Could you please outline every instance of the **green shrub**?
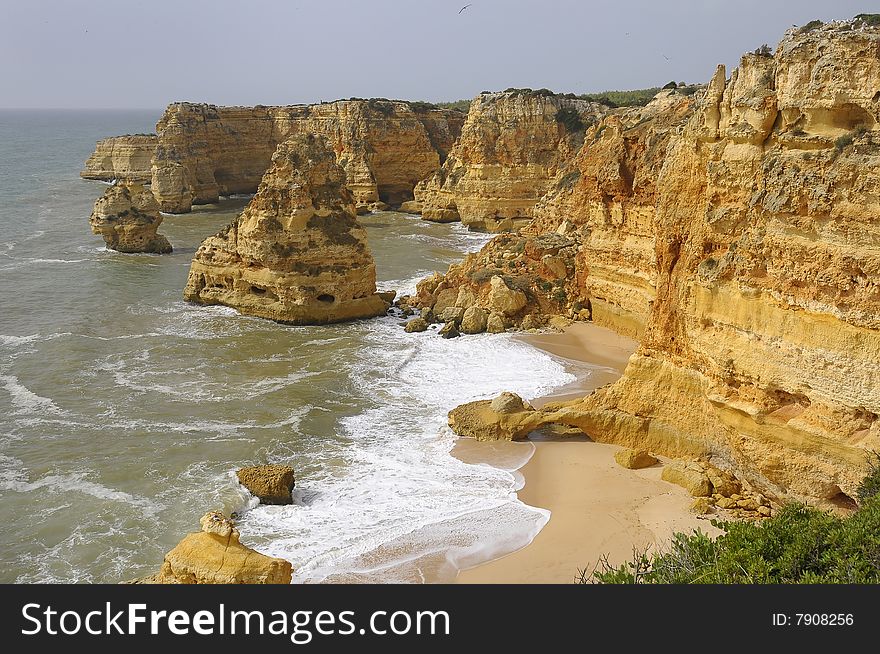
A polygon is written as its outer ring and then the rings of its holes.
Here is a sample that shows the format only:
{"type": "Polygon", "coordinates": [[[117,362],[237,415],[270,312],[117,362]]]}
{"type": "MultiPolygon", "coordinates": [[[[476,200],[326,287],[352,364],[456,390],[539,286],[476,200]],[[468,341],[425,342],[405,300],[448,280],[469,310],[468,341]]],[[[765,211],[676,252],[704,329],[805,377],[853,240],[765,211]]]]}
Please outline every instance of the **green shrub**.
{"type": "Polygon", "coordinates": [[[579,132],[585,129],[584,123],[579,113],[575,109],[568,107],[560,107],[555,114],[555,120],[563,125],[568,132],[579,132]]]}
{"type": "Polygon", "coordinates": [[[867,475],[860,484],[857,490],[857,494],[859,501],[863,503],[880,495],[880,452],[874,451],[869,454],[869,471],[867,475]]]}
{"type": "Polygon", "coordinates": [[[835,142],[835,147],[838,153],[843,151],[847,147],[852,144],[854,138],[852,133],[848,133],[837,138],[835,142]]]}
{"type": "Polygon", "coordinates": [[[461,99],[463,100],[459,100],[447,102],[440,102],[435,104],[440,108],[457,110],[466,113],[469,111],[471,100],[461,99]]]}
{"type": "Polygon", "coordinates": [[[557,184],[557,188],[562,188],[569,189],[573,188],[580,178],[581,174],[579,170],[574,170],[567,173],[561,178],[557,184]]]}
{"type": "Polygon", "coordinates": [[[492,277],[503,275],[502,271],[498,269],[487,268],[474,271],[469,275],[472,281],[477,284],[481,284],[489,282],[492,277]]]}
{"type": "Polygon", "coordinates": [[[859,510],[848,516],[842,517],[797,503],[788,504],[776,515],[759,523],[749,522],[713,523],[724,531],[714,540],[699,531],[689,535],[677,534],[666,549],[649,557],[645,552],[635,552],[632,560],[614,567],[604,558],[591,570],[578,570],[577,583],[627,583],[682,584],[703,583],[716,584],[851,583],[880,584],[880,494],[866,498],[859,510]]]}
{"type": "Polygon", "coordinates": [[[765,43],[760,46],[753,51],[753,54],[758,56],[765,57],[772,57],[772,49],[769,45],[765,43]]]}
{"type": "Polygon", "coordinates": [[[583,94],[577,97],[583,99],[599,103],[612,108],[627,106],[642,106],[647,105],[660,90],[660,87],[650,87],[652,88],[623,91],[618,90],[587,94],[583,94]]]}
{"type": "Polygon", "coordinates": [[[824,24],[823,21],[817,19],[810,21],[797,30],[799,34],[804,34],[812,31],[820,27],[824,24]]]}
{"type": "Polygon", "coordinates": [[[871,26],[880,26],[880,14],[871,14],[863,13],[855,16],[854,20],[865,24],[871,26]]]}
{"type": "Polygon", "coordinates": [[[835,142],[835,147],[838,153],[842,152],[847,147],[853,143],[855,139],[861,137],[869,130],[864,126],[860,126],[847,133],[837,138],[835,142]]]}
{"type": "Polygon", "coordinates": [[[438,108],[438,105],[429,102],[419,101],[409,101],[408,103],[410,107],[414,112],[419,113],[424,113],[438,108]]]}
{"type": "Polygon", "coordinates": [[[369,108],[388,117],[394,112],[394,106],[389,100],[382,98],[374,98],[367,101],[367,103],[369,108]]]}
{"type": "Polygon", "coordinates": [[[662,90],[677,89],[678,87],[678,83],[674,81],[670,81],[662,87],[661,86],[662,90]]]}

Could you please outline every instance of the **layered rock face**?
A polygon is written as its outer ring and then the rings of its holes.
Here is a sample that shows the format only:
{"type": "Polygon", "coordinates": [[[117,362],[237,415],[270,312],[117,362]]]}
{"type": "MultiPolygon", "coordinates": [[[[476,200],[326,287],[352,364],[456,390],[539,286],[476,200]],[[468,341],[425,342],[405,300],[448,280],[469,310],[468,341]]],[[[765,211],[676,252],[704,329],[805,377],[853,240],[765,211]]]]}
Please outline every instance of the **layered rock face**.
{"type": "Polygon", "coordinates": [[[578,282],[596,320],[627,332],[625,317],[645,318],[642,342],[621,380],[580,401],[544,407],[526,426],[555,422],[576,426],[596,438],[667,455],[706,459],[775,498],[791,497],[847,505],[865,471],[867,450],[880,449],[880,286],[880,221],[880,31],[858,21],[787,33],[773,57],[747,54],[728,80],[720,67],[692,112],[673,103],[665,111],[671,130],[633,139],[627,136],[649,123],[616,132],[611,118],[596,142],[583,148],[570,198],[547,196],[538,219],[527,231],[570,229],[582,245],[577,258],[578,282]]]}
{"type": "Polygon", "coordinates": [[[601,421],[614,423],[615,438],[662,445],[665,450],[718,457],[760,487],[782,494],[833,500],[842,492],[851,496],[864,473],[866,450],[880,447],[880,290],[878,286],[880,229],[880,104],[880,30],[837,23],[806,33],[789,32],[773,58],[747,54],[728,82],[719,67],[699,108],[671,150],[657,182],[656,232],[657,292],[641,348],[632,359],[623,379],[588,401],[601,421]]]}
{"type": "Polygon", "coordinates": [[[572,317],[586,310],[593,322],[637,339],[642,334],[654,300],[656,283],[655,230],[658,179],[666,158],[669,145],[693,112],[694,99],[671,90],[661,92],[648,106],[621,110],[599,122],[587,135],[584,145],[571,165],[561,172],[553,187],[535,209],[536,218],[522,233],[527,238],[550,233],[559,234],[576,241],[579,245],[566,290],[572,317]]]}
{"type": "Polygon", "coordinates": [[[103,196],[97,200],[89,220],[92,232],[102,236],[108,248],[126,253],[153,253],[162,254],[172,252],[172,247],[167,238],[156,232],[163,220],[156,202],[151,192],[138,183],[121,183],[107,188],[103,196]]]}
{"type": "Polygon", "coordinates": [[[203,104],[177,103],[170,105],[157,125],[158,142],[152,162],[152,189],[163,211],[186,212],[195,204],[215,202],[222,195],[254,192],[268,167],[273,153],[279,144],[295,134],[314,134],[326,136],[346,176],[346,183],[358,204],[381,202],[396,204],[413,199],[413,188],[418,181],[437,170],[459,133],[464,117],[459,111],[418,107],[415,112],[407,102],[376,100],[350,100],[322,104],[279,107],[220,107],[203,104]]]}
{"type": "Polygon", "coordinates": [[[389,305],[376,291],[375,264],[367,246],[366,233],[356,220],[353,196],[346,187],[346,177],[326,139],[314,136],[295,136],[279,146],[255,196],[235,222],[202,243],[193,260],[184,294],[185,299],[204,304],[220,304],[232,307],[243,313],[292,324],[322,324],[382,315],[389,305]]]}
{"type": "Polygon", "coordinates": [[[151,180],[151,163],[158,141],[158,136],[141,134],[112,137],[98,141],[94,152],[85,163],[85,168],[80,174],[83,178],[107,181],[114,180],[145,183],[151,180]]]}
{"type": "Polygon", "coordinates": [[[200,521],[201,531],[188,535],[166,555],[160,572],[152,577],[141,579],[138,583],[177,584],[290,584],[292,577],[292,566],[288,561],[264,555],[240,543],[239,534],[233,522],[217,511],[205,514],[200,521]]]}
{"type": "Polygon", "coordinates": [[[600,104],[538,92],[511,91],[479,95],[472,103],[460,137],[440,170],[417,186],[415,192],[424,219],[440,222],[461,221],[472,229],[482,231],[509,231],[525,224],[533,217],[535,204],[544,194],[560,168],[576,153],[583,140],[583,130],[569,128],[559,119],[561,110],[569,110],[570,115],[588,123],[606,111],[600,104]]]}
{"type": "Polygon", "coordinates": [[[515,314],[507,316],[507,326],[531,328],[547,325],[552,316],[587,319],[635,338],[643,332],[655,293],[654,222],[657,180],[671,138],[693,112],[694,100],[675,91],[663,91],[648,106],[619,110],[592,125],[577,156],[558,173],[548,192],[534,208],[535,218],[517,234],[502,235],[492,240],[479,252],[468,255],[463,262],[451,265],[447,273],[423,281],[411,303],[419,307],[433,307],[442,294],[452,297],[461,289],[477,299],[488,295],[491,278],[499,276],[524,293],[527,301],[515,314]]]}

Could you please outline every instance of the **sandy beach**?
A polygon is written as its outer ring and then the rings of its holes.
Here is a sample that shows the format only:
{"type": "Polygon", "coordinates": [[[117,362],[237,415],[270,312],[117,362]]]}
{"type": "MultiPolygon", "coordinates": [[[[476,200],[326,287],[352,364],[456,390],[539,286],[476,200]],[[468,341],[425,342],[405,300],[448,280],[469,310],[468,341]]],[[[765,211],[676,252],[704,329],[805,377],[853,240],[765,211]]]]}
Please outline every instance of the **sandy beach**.
{"type": "MultiPolygon", "coordinates": [[[[598,443],[583,438],[552,441],[534,441],[535,455],[518,471],[524,476],[525,486],[517,495],[523,503],[550,510],[550,520],[530,544],[501,558],[461,571],[456,583],[571,583],[580,568],[592,569],[604,555],[614,564],[631,558],[634,548],[639,550],[668,542],[674,532],[701,529],[705,532],[716,533],[712,525],[688,511],[693,499],[684,489],[660,480],[661,465],[637,471],[622,468],[613,459],[617,446],[598,443]]],[[[548,401],[581,397],[620,376],[636,343],[609,330],[586,323],[575,323],[563,333],[522,336],[523,340],[556,356],[576,362],[595,364],[598,370],[576,383],[560,389],[554,395],[532,400],[533,405],[540,406],[548,401]]]]}

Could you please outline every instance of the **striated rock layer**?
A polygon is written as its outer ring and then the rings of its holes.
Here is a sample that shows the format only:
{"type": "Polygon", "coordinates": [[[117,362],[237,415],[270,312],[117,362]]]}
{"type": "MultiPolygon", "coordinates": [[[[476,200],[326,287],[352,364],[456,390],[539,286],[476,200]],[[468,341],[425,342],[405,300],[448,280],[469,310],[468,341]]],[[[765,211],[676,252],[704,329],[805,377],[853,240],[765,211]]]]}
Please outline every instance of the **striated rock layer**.
{"type": "Polygon", "coordinates": [[[80,174],[82,178],[107,181],[114,180],[145,183],[151,180],[151,163],[159,138],[153,134],[140,134],[112,137],[98,141],[94,152],[85,163],[85,168],[80,174]]]}
{"type": "Polygon", "coordinates": [[[670,141],[693,111],[694,99],[674,91],[663,91],[646,107],[622,109],[600,120],[586,132],[585,142],[575,158],[561,169],[546,195],[536,204],[534,220],[516,234],[501,235],[445,272],[420,282],[416,296],[408,300],[417,307],[433,307],[442,295],[451,297],[463,289],[466,297],[484,298],[489,293],[491,278],[498,276],[525,294],[527,302],[507,319],[508,326],[527,328],[544,326],[556,315],[591,320],[635,338],[643,332],[655,293],[654,222],[657,180],[670,141]]]}
{"type": "Polygon", "coordinates": [[[880,449],[880,184],[880,29],[857,21],[788,32],[773,56],[746,55],[728,80],[721,66],[693,109],[673,101],[654,121],[628,127],[623,117],[610,117],[580,152],[569,192],[558,188],[544,199],[528,232],[562,231],[578,240],[577,284],[595,319],[621,331],[642,333],[642,343],[619,381],[580,401],[547,406],[525,426],[557,422],[579,427],[595,438],[668,455],[706,458],[776,498],[792,497],[847,504],[866,468],[866,451],[880,449]]]}
{"type": "Polygon", "coordinates": [[[358,204],[366,206],[380,201],[395,205],[413,198],[414,184],[437,170],[460,132],[465,115],[458,111],[433,108],[423,103],[375,100],[345,100],[315,105],[236,107],[220,107],[206,104],[172,103],[158,122],[156,137],[120,137],[102,140],[81,175],[99,179],[123,178],[136,168],[138,179],[149,182],[163,212],[188,212],[194,204],[215,203],[220,196],[255,192],[278,145],[293,135],[320,134],[327,138],[346,176],[346,183],[358,204]],[[134,146],[139,148],[137,157],[128,153],[134,146]]]}
{"type": "Polygon", "coordinates": [[[583,140],[583,128],[606,110],[600,105],[583,100],[542,92],[518,90],[499,93],[484,93],[474,99],[459,138],[441,169],[416,187],[415,198],[421,205],[422,219],[440,222],[461,221],[474,231],[511,231],[533,218],[535,206],[565,162],[575,155],[583,140]],[[566,113],[581,124],[567,126],[560,118],[566,113]]]}
{"type": "Polygon", "coordinates": [[[108,248],[126,253],[170,253],[173,249],[166,236],[156,233],[163,220],[153,195],[141,185],[134,183],[121,183],[109,187],[101,198],[97,200],[89,220],[92,232],[102,236],[108,248]]]}
{"type": "Polygon", "coordinates": [[[345,186],[345,176],[325,138],[313,136],[295,136],[279,146],[255,196],[238,218],[218,234],[206,239],[195,254],[184,293],[185,299],[204,304],[220,304],[232,307],[243,313],[292,324],[322,324],[382,315],[389,305],[376,291],[375,264],[367,246],[366,233],[356,220],[353,196],[345,186]]]}

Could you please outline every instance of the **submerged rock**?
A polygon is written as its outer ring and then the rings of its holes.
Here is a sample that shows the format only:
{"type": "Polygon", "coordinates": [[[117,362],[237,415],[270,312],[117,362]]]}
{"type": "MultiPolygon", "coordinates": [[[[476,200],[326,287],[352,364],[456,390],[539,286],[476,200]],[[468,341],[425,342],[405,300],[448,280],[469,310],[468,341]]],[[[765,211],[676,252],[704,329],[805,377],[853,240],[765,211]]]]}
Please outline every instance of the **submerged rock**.
{"type": "Polygon", "coordinates": [[[440,336],[447,339],[459,337],[461,335],[454,321],[450,321],[445,323],[443,327],[438,332],[440,336]]]}
{"type": "Polygon", "coordinates": [[[405,332],[410,333],[423,332],[428,329],[428,322],[424,319],[420,317],[416,317],[405,324],[405,332]]]}
{"type": "Polygon", "coordinates": [[[384,314],[390,303],[376,290],[376,266],[367,245],[366,232],[356,220],[353,198],[345,185],[345,174],[337,164],[333,151],[323,137],[297,136],[280,145],[257,193],[239,218],[220,232],[204,241],[194,256],[184,294],[185,299],[203,304],[219,304],[233,307],[242,313],[293,324],[323,324],[376,316],[384,314]]]}
{"type": "Polygon", "coordinates": [[[103,196],[97,200],[89,220],[92,232],[102,236],[107,247],[120,252],[129,253],[151,253],[162,254],[172,252],[172,247],[167,238],[156,231],[164,219],[159,211],[159,207],[151,192],[138,183],[123,183],[108,187],[103,196]]]}
{"type": "Polygon", "coordinates": [[[291,492],[295,485],[294,469],[290,466],[275,464],[263,465],[246,467],[238,470],[236,474],[239,481],[250,493],[259,498],[260,502],[264,504],[292,504],[291,492]]]}

